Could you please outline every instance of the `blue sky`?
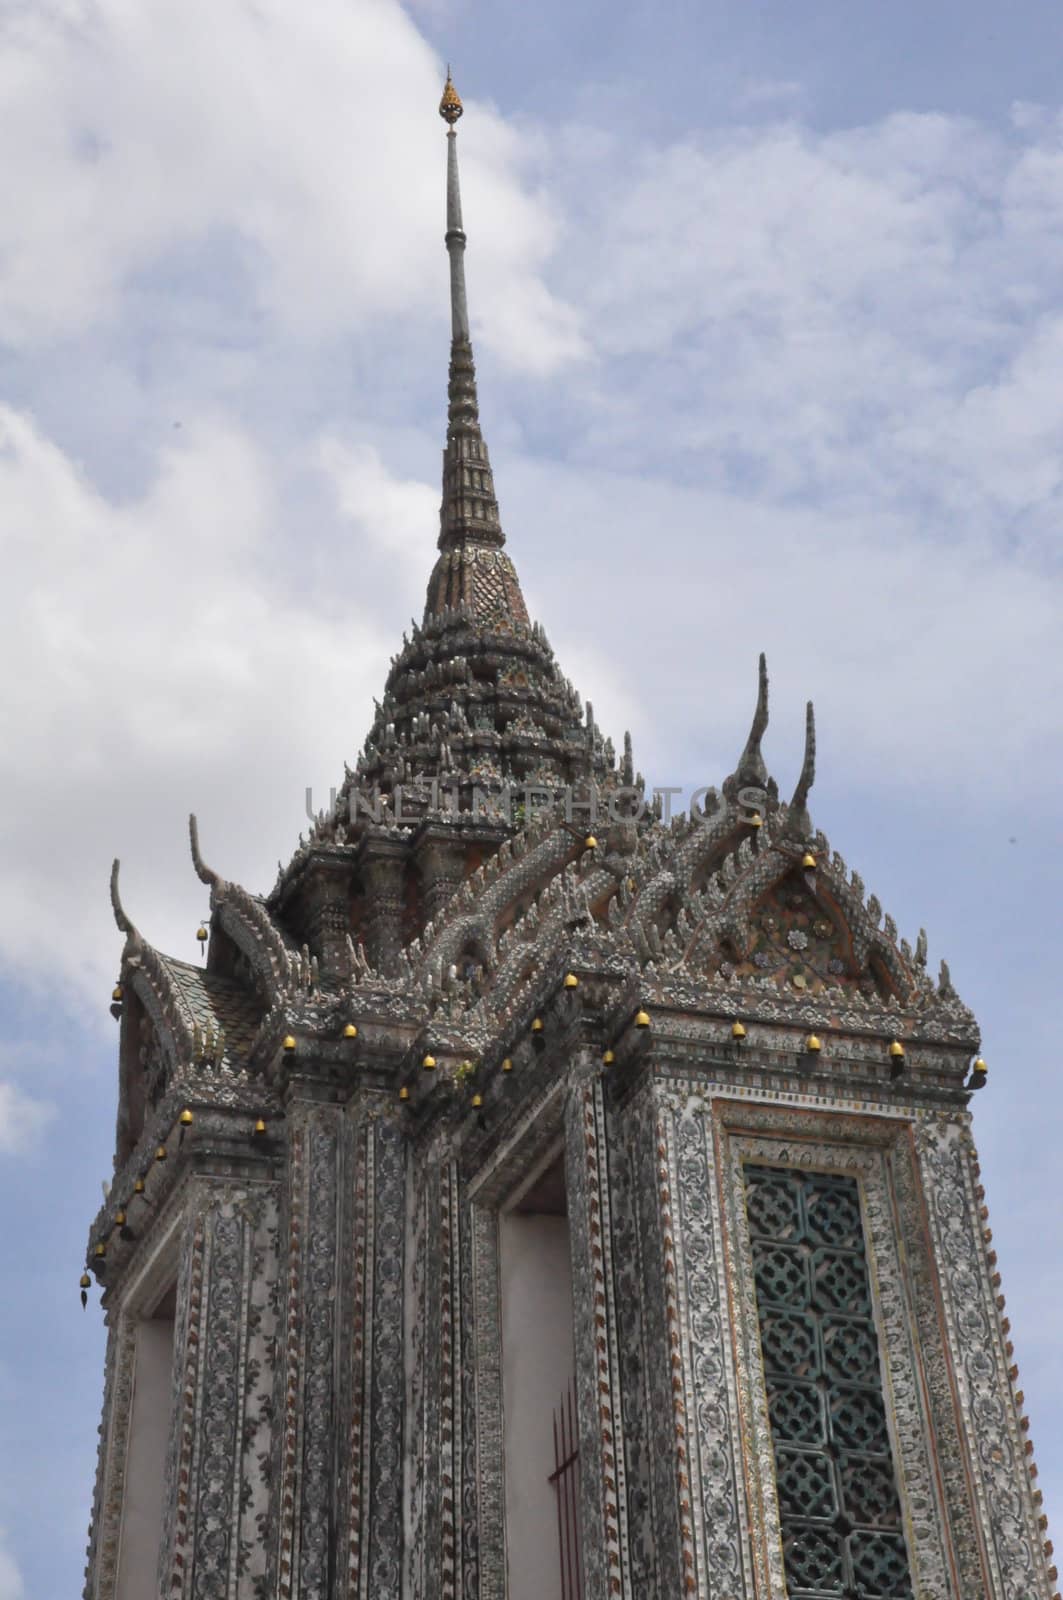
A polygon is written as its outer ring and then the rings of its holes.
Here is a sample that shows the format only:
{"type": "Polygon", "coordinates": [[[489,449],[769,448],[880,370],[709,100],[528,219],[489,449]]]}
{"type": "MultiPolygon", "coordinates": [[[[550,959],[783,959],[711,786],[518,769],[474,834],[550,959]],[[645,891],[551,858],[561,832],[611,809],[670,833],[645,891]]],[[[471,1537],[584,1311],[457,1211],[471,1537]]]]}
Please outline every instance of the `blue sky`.
{"type": "Polygon", "coordinates": [[[982,1023],[991,1084],[975,1103],[976,1132],[1049,1516],[1063,1497],[1063,1385],[1056,1362],[1063,1297],[1057,1048],[1060,895],[1063,158],[1059,5],[889,5],[510,3],[235,0],[44,0],[0,5],[0,105],[7,198],[0,210],[0,535],[4,912],[0,927],[0,1193],[10,1220],[0,1341],[0,1600],[79,1593],[101,1396],[102,1320],[76,1298],[86,1231],[112,1163],[117,1033],[106,1010],[120,946],[106,903],[110,858],[121,854],[126,905],[148,938],[188,959],[206,899],[187,858],[186,813],[198,811],[206,857],[228,876],[264,890],[301,829],[306,785],[323,797],[358,751],[402,628],[419,612],[434,551],[447,350],[440,75],[449,58],[469,111],[461,127],[470,295],[483,411],[507,532],[531,608],[606,729],[633,732],[638,763],[651,783],[696,785],[726,774],[747,732],[760,648],[773,672],[768,758],[784,791],[797,773],[805,698],[817,701],[820,760],[812,815],[912,939],[922,924],[982,1023]]]}

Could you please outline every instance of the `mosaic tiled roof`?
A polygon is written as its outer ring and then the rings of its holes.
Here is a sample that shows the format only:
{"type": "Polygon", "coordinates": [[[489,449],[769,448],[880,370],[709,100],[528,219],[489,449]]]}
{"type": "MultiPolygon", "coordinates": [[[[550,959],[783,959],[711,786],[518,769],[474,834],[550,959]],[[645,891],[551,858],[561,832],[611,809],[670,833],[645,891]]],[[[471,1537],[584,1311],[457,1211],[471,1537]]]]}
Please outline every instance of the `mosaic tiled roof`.
{"type": "Polygon", "coordinates": [[[236,1069],[246,1065],[251,1047],[261,1022],[263,1007],[256,994],[239,983],[223,978],[199,966],[167,956],[160,956],[160,962],[172,985],[175,996],[186,1014],[189,1030],[198,1033],[203,1040],[220,1038],[224,1044],[215,1059],[218,1066],[236,1069]]]}

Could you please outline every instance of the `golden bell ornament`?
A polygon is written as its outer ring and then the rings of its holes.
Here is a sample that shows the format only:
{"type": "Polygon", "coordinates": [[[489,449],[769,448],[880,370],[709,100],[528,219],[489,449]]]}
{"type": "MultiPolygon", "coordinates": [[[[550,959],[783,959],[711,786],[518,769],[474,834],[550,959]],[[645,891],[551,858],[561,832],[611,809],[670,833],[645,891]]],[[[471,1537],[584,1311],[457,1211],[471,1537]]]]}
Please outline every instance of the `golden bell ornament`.
{"type": "Polygon", "coordinates": [[[745,1039],[747,1035],[747,1031],[741,1021],[736,1020],[733,1024],[731,1030],[732,1038],[737,1041],[741,1041],[745,1039]]]}
{"type": "Polygon", "coordinates": [[[285,1036],[282,1042],[282,1049],[286,1052],[290,1053],[295,1051],[296,1047],[296,1040],[291,1034],[285,1036]]]}
{"type": "Polygon", "coordinates": [[[595,850],[598,846],[597,838],[592,834],[588,834],[584,841],[584,847],[588,850],[595,850]]]}
{"type": "Polygon", "coordinates": [[[260,1118],[255,1121],[253,1128],[253,1132],[255,1136],[263,1136],[267,1131],[267,1126],[264,1119],[260,1118]]]}
{"type": "Polygon", "coordinates": [[[754,812],[744,819],[747,825],[755,829],[758,829],[763,826],[763,820],[759,813],[754,812]]]}
{"type": "Polygon", "coordinates": [[[563,981],[563,986],[567,989],[571,990],[579,987],[579,979],[574,973],[568,972],[563,981]]]}
{"type": "Polygon", "coordinates": [[[513,1069],[513,1062],[512,1058],[507,1057],[502,1060],[501,1069],[504,1073],[510,1073],[513,1069]]]}
{"type": "Polygon", "coordinates": [[[201,945],[206,943],[208,936],[207,927],[201,923],[197,930],[196,936],[197,940],[201,945]]]}
{"type": "Polygon", "coordinates": [[[105,1244],[101,1242],[96,1245],[94,1252],[95,1257],[98,1259],[104,1258],[106,1254],[106,1248],[105,1244]]]}
{"type": "Polygon", "coordinates": [[[160,1144],[157,1148],[155,1154],[156,1161],[160,1162],[167,1159],[167,1151],[165,1145],[160,1144]]]}
{"type": "Polygon", "coordinates": [[[88,1289],[91,1285],[91,1279],[87,1272],[81,1275],[79,1282],[79,1287],[82,1289],[88,1289]]]}
{"type": "Polygon", "coordinates": [[[343,1036],[345,1039],[352,1040],[356,1038],[358,1034],[358,1028],[352,1023],[348,1023],[343,1030],[343,1036]]]}
{"type": "Polygon", "coordinates": [[[405,1085],[399,1087],[398,1096],[399,1100],[404,1103],[408,1102],[410,1098],[410,1093],[409,1088],[405,1085]]]}
{"type": "Polygon", "coordinates": [[[112,992],[112,1001],[120,1004],[123,999],[123,989],[120,983],[115,986],[112,992]]]}
{"type": "Polygon", "coordinates": [[[891,1059],[896,1061],[903,1060],[905,1056],[905,1050],[903,1044],[898,1040],[894,1039],[890,1044],[888,1053],[891,1059]]]}
{"type": "Polygon", "coordinates": [[[179,1121],[182,1127],[190,1126],[194,1120],[192,1110],[186,1107],[180,1112],[179,1121]]]}
{"type": "Polygon", "coordinates": [[[634,1025],[638,1028],[648,1028],[651,1024],[651,1019],[649,1013],[644,1009],[640,1008],[636,1013],[634,1019],[634,1025]]]}
{"type": "Polygon", "coordinates": [[[822,1048],[821,1040],[813,1033],[807,1037],[805,1044],[806,1050],[813,1053],[818,1053],[822,1048]]]}
{"type": "Polygon", "coordinates": [[[544,1029],[544,1024],[542,1018],[537,1016],[533,1020],[531,1024],[531,1031],[534,1033],[541,1033],[544,1029]]]}
{"type": "Polygon", "coordinates": [[[806,852],[802,859],[801,865],[804,870],[814,870],[817,865],[815,856],[810,852],[806,852]]]}
{"type": "Polygon", "coordinates": [[[483,1096],[479,1093],[475,1093],[471,1099],[471,1104],[473,1108],[478,1109],[482,1107],[483,1103],[483,1096]]]}
{"type": "Polygon", "coordinates": [[[616,1058],[615,1053],[612,1049],[607,1049],[603,1052],[602,1059],[603,1065],[609,1066],[615,1063],[616,1058]]]}
{"type": "Polygon", "coordinates": [[[124,1210],[118,1210],[115,1215],[114,1222],[116,1227],[121,1228],[125,1226],[127,1218],[124,1210]]]}
{"type": "Polygon", "coordinates": [[[986,1061],[979,1056],[973,1063],[972,1070],[976,1075],[985,1075],[988,1069],[986,1061]]]}
{"type": "Polygon", "coordinates": [[[426,1054],[423,1059],[421,1067],[425,1070],[433,1070],[437,1067],[436,1058],[430,1054],[426,1054]]]}
{"type": "Polygon", "coordinates": [[[143,1179],[138,1177],[134,1182],[133,1191],[135,1195],[143,1195],[145,1191],[145,1183],[143,1179]]]}

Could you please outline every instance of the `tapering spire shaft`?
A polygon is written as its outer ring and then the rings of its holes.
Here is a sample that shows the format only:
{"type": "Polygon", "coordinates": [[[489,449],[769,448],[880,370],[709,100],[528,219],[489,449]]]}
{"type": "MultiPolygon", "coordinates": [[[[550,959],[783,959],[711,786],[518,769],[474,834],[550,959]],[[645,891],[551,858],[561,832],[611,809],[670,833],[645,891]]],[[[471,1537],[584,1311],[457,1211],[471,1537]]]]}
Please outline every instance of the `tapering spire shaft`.
{"type": "Polygon", "coordinates": [[[452,336],[453,342],[468,341],[470,337],[464,267],[466,236],[463,229],[456,131],[453,126],[448,130],[447,227],[445,240],[450,262],[452,336]]]}
{"type": "Polygon", "coordinates": [[[448,425],[443,460],[443,492],[440,514],[439,557],[429,583],[425,620],[455,613],[475,619],[480,625],[528,626],[528,615],[513,565],[502,549],[504,543],[488,450],[480,429],[475,372],[469,327],[464,264],[466,237],[463,224],[455,126],[464,109],[448,73],[439,112],[448,125],[446,245],[450,264],[452,335],[448,390],[448,425]]]}

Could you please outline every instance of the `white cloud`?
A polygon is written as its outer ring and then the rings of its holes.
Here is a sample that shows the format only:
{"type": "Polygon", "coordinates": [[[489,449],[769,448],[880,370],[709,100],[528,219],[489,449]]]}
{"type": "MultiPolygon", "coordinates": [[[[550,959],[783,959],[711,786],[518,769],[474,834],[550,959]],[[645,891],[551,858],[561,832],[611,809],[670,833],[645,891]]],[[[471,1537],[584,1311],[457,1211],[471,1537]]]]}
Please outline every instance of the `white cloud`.
{"type": "Polygon", "coordinates": [[[338,506],[359,538],[401,562],[410,574],[412,584],[427,584],[432,556],[431,530],[438,529],[440,494],[421,481],[398,478],[387,470],[377,448],[364,443],[346,443],[332,434],[321,441],[318,452],[319,463],[332,482],[338,506]]]}
{"type": "MultiPolygon", "coordinates": [[[[766,648],[776,692],[767,754],[782,787],[795,779],[805,697],[815,698],[820,719],[821,783],[868,785],[884,797],[913,787],[962,800],[968,812],[992,809],[1013,788],[1015,772],[1036,769],[1044,782],[1063,770],[1059,735],[1045,709],[1063,699],[1059,586],[1019,558],[977,537],[956,545],[927,541],[918,525],[898,516],[759,506],[739,496],[637,475],[513,462],[502,476],[514,507],[511,541],[517,552],[538,540],[540,561],[551,574],[537,600],[566,671],[590,631],[603,667],[624,690],[624,712],[648,779],[719,781],[741,749],[752,708],[757,651],[766,648]],[[573,540],[571,531],[594,523],[609,536],[573,540]]],[[[602,675],[597,665],[581,682],[592,696],[602,675]]],[[[1046,802],[1041,788],[1028,800],[1031,816],[1046,802]]]]}
{"type": "MultiPolygon", "coordinates": [[[[44,1130],[56,1115],[56,1107],[50,1103],[30,1096],[14,1083],[0,1080],[0,1155],[22,1155],[33,1149],[44,1130]]],[[[0,1543],[0,1600],[4,1600],[5,1556],[0,1543]]]]}
{"type": "MultiPolygon", "coordinates": [[[[378,314],[439,315],[438,279],[425,268],[441,256],[444,143],[436,109],[441,87],[440,63],[396,0],[322,0],[310,9],[267,0],[257,4],[162,0],[145,9],[114,0],[47,1],[9,14],[3,25],[0,96],[6,134],[22,158],[9,164],[7,202],[0,223],[0,336],[15,345],[77,332],[120,309],[122,292],[136,275],[157,267],[210,277],[223,247],[246,279],[241,296],[288,333],[310,337],[370,323],[378,314]]],[[[573,313],[545,290],[539,275],[553,238],[549,215],[522,175],[523,148],[494,111],[478,107],[462,140],[466,188],[478,219],[477,307],[487,340],[515,365],[549,370],[582,351],[573,313]]]]}
{"type": "Polygon", "coordinates": [[[578,380],[593,430],[583,443],[599,462],[623,456],[635,471],[669,461],[684,480],[724,486],[759,504],[799,499],[826,507],[903,510],[923,536],[1002,533],[1045,548],[1063,514],[1058,465],[1063,411],[1058,283],[1063,262],[1063,149],[1059,119],[1031,124],[1005,138],[959,117],[899,114],[867,127],[821,135],[795,122],[702,134],[662,147],[644,146],[626,172],[619,145],[608,148],[569,129],[558,158],[571,214],[565,284],[585,284],[584,326],[600,361],[578,380]]]}
{"type": "MultiPolygon", "coordinates": [[[[370,693],[381,685],[395,637],[377,621],[373,596],[355,585],[357,553],[327,522],[305,548],[281,545],[275,520],[286,464],[269,462],[236,427],[218,418],[189,423],[160,460],[156,478],[142,499],[120,505],[104,497],[29,418],[0,407],[0,560],[19,599],[0,630],[0,669],[7,687],[0,709],[0,771],[6,799],[0,822],[0,869],[17,914],[0,924],[0,957],[28,982],[55,966],[82,991],[94,991],[103,1018],[120,941],[111,923],[106,891],[110,857],[122,853],[127,909],[149,938],[178,954],[190,954],[204,894],[191,872],[184,835],[188,810],[199,810],[207,854],[223,872],[268,888],[277,854],[288,853],[303,819],[303,787],[337,782],[370,719],[370,693]]],[[[401,485],[391,501],[379,470],[376,534],[385,543],[404,516],[401,485]]]]}

